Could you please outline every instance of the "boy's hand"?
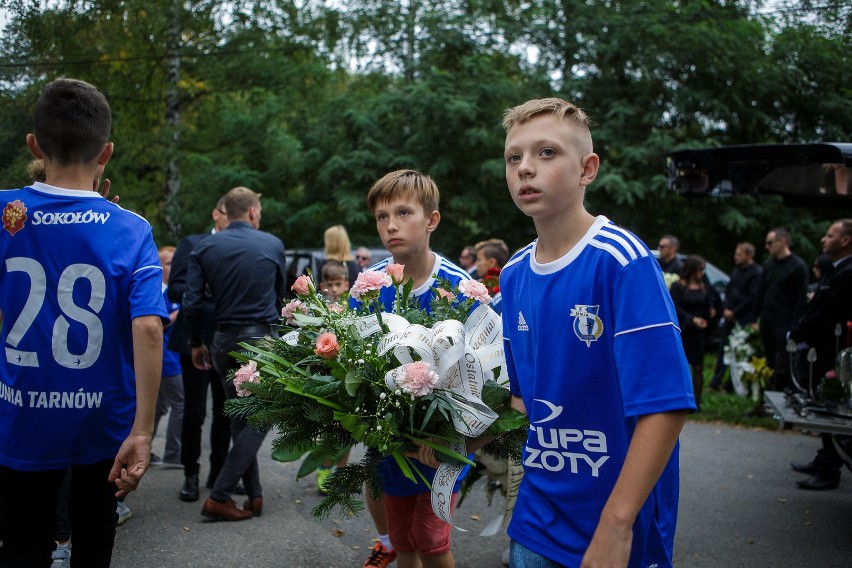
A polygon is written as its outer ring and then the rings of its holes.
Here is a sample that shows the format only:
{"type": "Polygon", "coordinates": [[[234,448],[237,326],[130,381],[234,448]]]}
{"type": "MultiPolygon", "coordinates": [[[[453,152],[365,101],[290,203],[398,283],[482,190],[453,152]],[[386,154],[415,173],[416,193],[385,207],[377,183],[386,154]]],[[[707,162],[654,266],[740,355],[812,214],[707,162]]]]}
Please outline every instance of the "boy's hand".
{"type": "MultiPolygon", "coordinates": [[[[111,181],[106,177],[103,181],[103,186],[99,188],[100,182],[100,178],[96,178],[94,182],[94,190],[98,192],[100,195],[106,199],[109,199],[109,193],[111,185],[111,181]]],[[[119,196],[114,196],[111,201],[117,205],[119,201],[119,196]]]]}
{"type": "Polygon", "coordinates": [[[603,517],[594,534],[591,542],[582,560],[581,568],[625,568],[628,564],[632,543],[632,526],[609,525],[603,517]]]}
{"type": "Polygon", "coordinates": [[[118,489],[115,497],[122,497],[137,488],[142,477],[148,468],[150,462],[151,444],[151,435],[131,433],[122,443],[108,477],[108,482],[115,482],[118,489]]]}

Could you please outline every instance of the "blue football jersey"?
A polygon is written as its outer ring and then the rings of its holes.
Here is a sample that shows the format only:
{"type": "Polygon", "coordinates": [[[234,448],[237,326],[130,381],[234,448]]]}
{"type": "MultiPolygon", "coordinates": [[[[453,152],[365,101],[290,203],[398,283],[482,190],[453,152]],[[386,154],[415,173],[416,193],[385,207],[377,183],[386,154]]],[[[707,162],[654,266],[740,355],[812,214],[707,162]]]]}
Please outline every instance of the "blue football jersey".
{"type": "MultiPolygon", "coordinates": [[[[471,280],[470,274],[465,270],[459,267],[440,255],[434,253],[435,261],[431,277],[419,287],[412,290],[411,295],[417,298],[421,309],[429,312],[436,293],[432,287],[437,285],[436,278],[445,279],[449,281],[454,288],[463,280],[471,280]]],[[[395,289],[391,286],[383,288],[380,292],[379,300],[384,307],[384,311],[392,312],[395,301],[395,289]]],[[[367,268],[371,271],[384,271],[387,266],[394,263],[393,257],[389,257],[367,268]]]]}
{"type": "MultiPolygon", "coordinates": [[[[163,354],[162,377],[179,376],[182,372],[179,353],[168,349],[168,345],[173,330],[174,324],[164,327],[163,336],[163,354]]],[[[163,283],[162,290],[164,301],[170,314],[175,311],[180,309],[180,304],[169,300],[167,294],[167,286],[163,283]]]]}
{"type": "MultiPolygon", "coordinates": [[[[462,280],[471,280],[470,274],[440,255],[434,253],[435,261],[431,277],[421,286],[412,290],[412,296],[417,298],[421,309],[429,312],[436,293],[432,286],[437,285],[436,278],[447,279],[455,288],[462,280]]],[[[391,458],[386,458],[380,465],[379,469],[383,483],[383,490],[390,495],[399,496],[407,496],[423,493],[428,491],[422,481],[414,483],[406,478],[395,461],[391,458]]],[[[392,312],[395,300],[395,289],[392,285],[380,290],[379,299],[385,311],[392,312]]],[[[367,268],[371,271],[383,271],[389,265],[394,263],[393,257],[389,257],[367,268]]],[[[436,469],[426,466],[415,460],[417,466],[426,479],[433,480],[436,469]]],[[[469,471],[469,465],[462,470],[455,483],[454,492],[458,491],[462,481],[469,471]]],[[[354,307],[359,304],[354,300],[350,298],[350,305],[354,307]]]]}
{"type": "Polygon", "coordinates": [[[23,471],[57,469],[112,459],[131,428],[136,412],[131,319],[153,315],[168,318],[161,290],[162,272],[148,221],[106,200],[94,191],[69,190],[38,183],[24,189],[0,191],[3,227],[0,231],[0,307],[3,319],[0,336],[4,349],[0,366],[0,465],[23,471]]]}
{"type": "MultiPolygon", "coordinates": [[[[517,252],[501,271],[503,333],[511,391],[523,399],[531,424],[523,455],[524,475],[508,533],[522,544],[563,565],[579,565],[591,539],[604,506],[620,473],[639,416],[655,413],[695,408],[689,370],[683,351],[675,311],[658,264],[639,238],[599,216],[581,241],[562,258],[542,265],[535,260],[536,242],[517,252]]],[[[636,519],[630,567],[671,566],[678,488],[678,448],[636,519]]]]}

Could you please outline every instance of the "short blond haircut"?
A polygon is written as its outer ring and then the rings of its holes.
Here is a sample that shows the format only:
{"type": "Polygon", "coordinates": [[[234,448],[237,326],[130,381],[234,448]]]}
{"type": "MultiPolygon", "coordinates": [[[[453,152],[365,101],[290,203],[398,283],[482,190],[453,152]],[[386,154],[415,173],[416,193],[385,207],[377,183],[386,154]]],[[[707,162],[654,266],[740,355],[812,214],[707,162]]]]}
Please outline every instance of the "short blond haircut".
{"type": "Polygon", "coordinates": [[[513,127],[525,123],[542,114],[550,114],[558,120],[566,120],[576,128],[571,129],[573,141],[581,157],[593,152],[593,145],[590,130],[590,121],[587,114],[583,110],[571,103],[560,98],[550,97],[551,98],[533,99],[514,107],[509,108],[504,112],[503,126],[507,134],[513,127]]]}
{"type": "Polygon", "coordinates": [[[379,204],[392,201],[399,198],[416,201],[423,207],[424,213],[428,216],[434,211],[438,211],[440,197],[438,188],[431,177],[416,170],[405,169],[391,172],[382,177],[373,184],[368,192],[367,203],[370,212],[374,213],[376,208],[379,204]]]}

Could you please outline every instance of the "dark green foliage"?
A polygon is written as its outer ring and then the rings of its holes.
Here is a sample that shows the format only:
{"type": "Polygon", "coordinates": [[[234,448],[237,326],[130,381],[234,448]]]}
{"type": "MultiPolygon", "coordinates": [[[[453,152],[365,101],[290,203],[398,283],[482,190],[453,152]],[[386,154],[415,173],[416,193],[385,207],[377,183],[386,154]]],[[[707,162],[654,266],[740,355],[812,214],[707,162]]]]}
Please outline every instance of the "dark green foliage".
{"type": "Polygon", "coordinates": [[[663,233],[677,233],[685,251],[699,253],[725,268],[736,241],[758,242],[769,227],[782,223],[791,229],[797,249],[809,260],[817,251],[817,238],[830,218],[849,212],[796,210],[793,214],[777,199],[687,200],[666,191],[662,175],[665,152],[688,147],[767,142],[847,141],[852,133],[852,98],[849,90],[850,12],[843,2],[820,6],[782,1],[758,13],[759,2],[594,2],[506,1],[389,3],[376,0],[357,0],[337,8],[311,1],[298,8],[287,2],[235,5],[214,0],[183,1],[180,17],[180,123],[177,156],[168,156],[171,132],[165,122],[167,2],[41,2],[16,0],[0,43],[0,187],[18,187],[28,182],[24,170],[30,156],[23,146],[35,97],[45,82],[62,74],[92,81],[106,93],[113,108],[116,151],[106,171],[123,204],[151,220],[159,244],[173,243],[184,234],[207,230],[215,200],[233,186],[246,185],[264,194],[263,228],[281,236],[289,247],[320,246],[325,227],[344,223],[354,244],[379,245],[365,198],[369,184],[391,169],[415,167],[433,176],[441,189],[442,224],[430,244],[452,258],[462,245],[498,235],[514,250],[534,238],[533,226],[513,205],[504,186],[502,110],[532,97],[559,94],[585,107],[594,121],[595,150],[603,157],[600,175],[587,194],[590,211],[606,214],[651,244],[663,233]],[[174,206],[165,206],[165,165],[171,157],[177,160],[182,182],[174,206]],[[166,213],[183,227],[181,236],[166,232],[166,213]],[[518,46],[529,46],[538,56],[530,59],[518,46]]]}

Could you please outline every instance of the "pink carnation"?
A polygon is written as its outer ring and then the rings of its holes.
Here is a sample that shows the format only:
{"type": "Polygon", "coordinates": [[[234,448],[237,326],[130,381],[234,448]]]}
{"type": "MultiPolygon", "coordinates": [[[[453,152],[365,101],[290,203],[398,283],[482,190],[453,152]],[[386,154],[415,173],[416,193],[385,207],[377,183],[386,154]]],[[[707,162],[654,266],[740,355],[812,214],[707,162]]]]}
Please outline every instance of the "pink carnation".
{"type": "Polygon", "coordinates": [[[396,263],[390,264],[385,269],[387,273],[392,279],[395,284],[399,284],[403,281],[404,271],[405,265],[396,263]]]}
{"type": "Polygon", "coordinates": [[[330,332],[327,332],[322,334],[318,337],[316,342],[315,353],[323,358],[330,359],[337,357],[339,350],[339,346],[336,335],[330,332]]]}
{"type": "Polygon", "coordinates": [[[341,314],[345,311],[345,307],[341,304],[336,302],[331,302],[328,307],[330,312],[337,314],[341,314]]]}
{"type": "Polygon", "coordinates": [[[371,291],[379,290],[384,287],[392,285],[392,281],[391,277],[387,272],[379,271],[370,271],[360,273],[350,290],[350,296],[359,301],[362,295],[371,291]]]}
{"type": "Polygon", "coordinates": [[[426,363],[421,361],[404,365],[403,372],[397,376],[396,382],[405,392],[414,396],[423,396],[431,393],[437,384],[439,379],[438,374],[426,363]]]}
{"type": "Polygon", "coordinates": [[[295,322],[293,315],[296,312],[300,312],[304,314],[308,314],[308,306],[298,299],[292,300],[282,308],[281,317],[286,319],[286,323],[292,326],[295,322]]]}
{"type": "Polygon", "coordinates": [[[239,368],[235,373],[233,383],[236,389],[236,394],[241,397],[250,396],[252,391],[240,387],[245,383],[260,383],[260,374],[257,370],[257,363],[253,360],[239,368]]]}
{"type": "Polygon", "coordinates": [[[299,276],[291,287],[291,288],[297,295],[301,296],[308,295],[313,284],[313,283],[310,277],[306,275],[299,276]]]}
{"type": "Polygon", "coordinates": [[[483,283],[473,280],[467,280],[459,283],[458,288],[460,292],[466,296],[474,299],[485,305],[489,304],[492,299],[488,292],[487,288],[483,283]]]}
{"type": "Polygon", "coordinates": [[[437,293],[441,298],[445,298],[452,302],[456,297],[457,296],[453,293],[441,288],[437,288],[437,293]]]}

